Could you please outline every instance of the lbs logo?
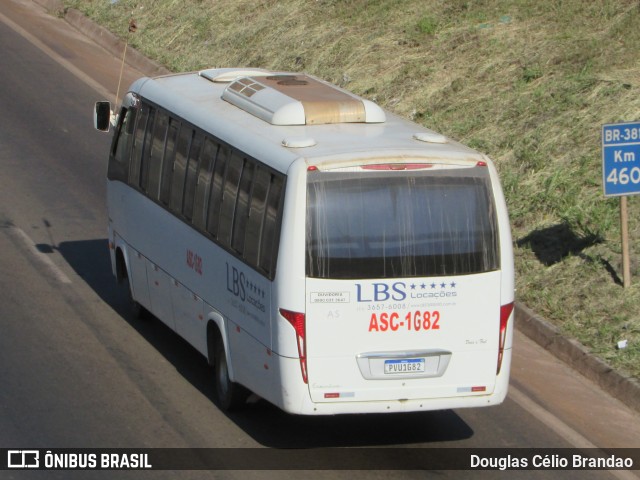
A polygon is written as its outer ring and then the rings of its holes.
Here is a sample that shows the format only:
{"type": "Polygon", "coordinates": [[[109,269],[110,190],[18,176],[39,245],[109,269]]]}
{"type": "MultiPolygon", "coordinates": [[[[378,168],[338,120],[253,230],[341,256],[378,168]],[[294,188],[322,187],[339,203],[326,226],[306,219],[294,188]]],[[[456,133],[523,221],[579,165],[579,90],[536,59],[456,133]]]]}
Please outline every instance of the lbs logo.
{"type": "Polygon", "coordinates": [[[448,281],[441,280],[437,281],[423,281],[407,283],[403,282],[386,283],[356,284],[356,292],[357,302],[371,302],[402,301],[408,298],[415,299],[432,299],[454,297],[458,297],[457,284],[455,281],[448,281]]]}
{"type": "Polygon", "coordinates": [[[251,280],[241,271],[227,263],[226,268],[227,271],[226,278],[227,291],[232,294],[243,302],[247,302],[262,312],[265,312],[266,306],[261,302],[264,300],[267,293],[265,289],[261,288],[258,283],[251,280]]]}
{"type": "Polygon", "coordinates": [[[405,300],[407,298],[406,289],[406,284],[403,282],[396,282],[392,284],[380,283],[374,283],[368,286],[360,284],[356,284],[358,302],[381,302],[390,300],[399,301],[405,300]]]}

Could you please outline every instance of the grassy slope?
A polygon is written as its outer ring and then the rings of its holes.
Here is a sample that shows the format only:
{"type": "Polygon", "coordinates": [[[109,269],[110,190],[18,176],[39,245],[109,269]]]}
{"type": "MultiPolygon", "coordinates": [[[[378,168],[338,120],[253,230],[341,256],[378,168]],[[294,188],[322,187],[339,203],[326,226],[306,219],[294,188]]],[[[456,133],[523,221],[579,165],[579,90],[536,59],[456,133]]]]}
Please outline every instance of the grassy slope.
{"type": "MultiPolygon", "coordinates": [[[[516,248],[518,298],[614,365],[640,378],[640,286],[624,290],[619,284],[621,267],[618,200],[602,198],[600,127],[603,123],[637,120],[640,116],[640,8],[637,1],[519,0],[451,1],[389,0],[64,0],[67,7],[75,7],[124,37],[130,18],[135,18],[140,29],[130,38],[133,46],[177,72],[215,66],[251,66],[282,70],[306,71],[343,86],[394,111],[491,155],[496,160],[508,200],[516,248]],[[624,338],[630,342],[627,349],[617,351],[615,343],[624,338]]],[[[636,258],[638,253],[640,197],[631,197],[629,201],[633,283],[640,283],[636,258]]]]}

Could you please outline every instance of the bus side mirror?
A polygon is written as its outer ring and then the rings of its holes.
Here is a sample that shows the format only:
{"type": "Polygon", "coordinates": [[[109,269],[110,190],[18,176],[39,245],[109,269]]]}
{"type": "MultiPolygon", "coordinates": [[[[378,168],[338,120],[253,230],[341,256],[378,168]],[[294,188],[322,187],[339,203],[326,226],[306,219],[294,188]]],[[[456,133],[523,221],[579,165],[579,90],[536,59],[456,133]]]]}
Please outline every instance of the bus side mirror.
{"type": "Polygon", "coordinates": [[[94,126],[98,131],[108,132],[110,128],[111,118],[112,115],[110,102],[106,101],[100,101],[96,102],[94,112],[94,126]]]}

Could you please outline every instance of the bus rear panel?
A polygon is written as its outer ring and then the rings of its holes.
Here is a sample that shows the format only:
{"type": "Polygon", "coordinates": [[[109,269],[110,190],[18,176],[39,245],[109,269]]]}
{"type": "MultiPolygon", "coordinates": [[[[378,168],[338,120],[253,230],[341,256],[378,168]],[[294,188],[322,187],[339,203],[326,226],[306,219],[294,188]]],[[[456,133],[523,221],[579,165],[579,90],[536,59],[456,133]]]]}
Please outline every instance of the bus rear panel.
{"type": "MultiPolygon", "coordinates": [[[[304,237],[292,233],[305,248],[288,250],[289,255],[304,253],[305,259],[297,258],[296,269],[304,263],[304,286],[293,283],[281,301],[290,307],[293,294],[305,298],[298,309],[280,307],[279,312],[294,330],[299,364],[297,380],[308,397],[290,410],[317,413],[409,411],[498,404],[505,398],[508,383],[511,336],[506,327],[513,309],[510,239],[501,192],[495,193],[495,173],[486,162],[438,162],[432,159],[414,159],[408,164],[395,160],[325,169],[314,166],[307,167],[305,188],[291,188],[298,210],[304,210],[304,237]]],[[[292,336],[285,336],[282,343],[294,343],[292,336]]],[[[283,276],[294,278],[289,270],[283,276]]]]}

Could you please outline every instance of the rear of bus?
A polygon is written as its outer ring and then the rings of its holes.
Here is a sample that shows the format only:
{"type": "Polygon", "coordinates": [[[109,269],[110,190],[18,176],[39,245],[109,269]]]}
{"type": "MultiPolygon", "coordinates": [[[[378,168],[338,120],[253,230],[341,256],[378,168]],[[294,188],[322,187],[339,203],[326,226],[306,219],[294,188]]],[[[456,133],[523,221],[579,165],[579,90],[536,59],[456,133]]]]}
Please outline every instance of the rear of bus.
{"type": "Polygon", "coordinates": [[[300,161],[291,168],[283,222],[278,287],[279,327],[274,346],[290,359],[282,362],[283,391],[282,408],[294,413],[323,414],[413,411],[486,406],[501,403],[506,396],[510,366],[513,322],[514,282],[512,245],[507,213],[496,170],[487,158],[479,156],[468,160],[394,159],[345,163],[300,161]]]}

